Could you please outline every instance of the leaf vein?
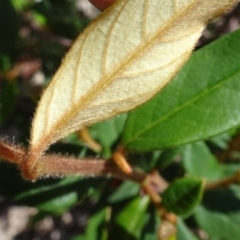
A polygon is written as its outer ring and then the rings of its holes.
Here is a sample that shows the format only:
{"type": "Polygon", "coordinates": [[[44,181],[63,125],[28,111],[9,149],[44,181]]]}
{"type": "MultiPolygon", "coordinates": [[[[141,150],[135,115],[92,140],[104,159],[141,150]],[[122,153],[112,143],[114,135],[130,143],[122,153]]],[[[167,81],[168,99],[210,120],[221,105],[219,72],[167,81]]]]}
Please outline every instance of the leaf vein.
{"type": "Polygon", "coordinates": [[[184,52],[184,53],[180,55],[175,57],[175,58],[161,66],[154,68],[142,71],[140,71],[124,75],[120,75],[119,78],[136,77],[141,74],[142,75],[147,74],[160,70],[169,66],[175,62],[178,58],[182,57],[186,56],[185,57],[189,56],[189,54],[193,51],[188,51],[190,52],[184,52]]]}
{"type": "Polygon", "coordinates": [[[126,0],[122,7],[119,11],[119,13],[117,14],[115,19],[113,19],[111,25],[107,34],[107,36],[104,47],[103,52],[102,64],[102,68],[103,76],[105,76],[107,71],[106,65],[108,53],[110,42],[112,34],[111,34],[113,30],[118,18],[120,17],[122,12],[127,5],[128,4],[128,0],[127,2],[126,0]]]}
{"type": "MultiPolygon", "coordinates": [[[[154,35],[153,37],[152,37],[145,43],[136,48],[136,50],[132,53],[130,57],[128,58],[119,66],[113,71],[109,75],[108,77],[104,76],[100,79],[98,83],[87,92],[82,98],[78,100],[78,103],[76,103],[76,108],[71,108],[65,112],[65,116],[69,116],[67,117],[66,117],[60,121],[56,121],[54,125],[52,127],[52,132],[58,132],[57,130],[59,126],[67,125],[79,112],[85,108],[86,104],[90,102],[91,100],[95,98],[99,91],[99,89],[103,90],[112,80],[118,77],[119,73],[121,73],[122,69],[126,69],[126,66],[130,64],[135,62],[137,58],[137,56],[148,50],[148,48],[152,46],[152,42],[158,40],[159,42],[159,36],[169,29],[172,24],[173,24],[180,18],[191,8],[195,5],[193,1],[192,3],[188,5],[178,13],[176,17],[175,15],[172,20],[163,25],[154,35]],[[81,103],[80,107],[79,103],[81,103]],[[112,77],[115,76],[114,78],[112,77]]],[[[125,6],[126,5],[128,1],[126,1],[124,5],[125,6]]]]}

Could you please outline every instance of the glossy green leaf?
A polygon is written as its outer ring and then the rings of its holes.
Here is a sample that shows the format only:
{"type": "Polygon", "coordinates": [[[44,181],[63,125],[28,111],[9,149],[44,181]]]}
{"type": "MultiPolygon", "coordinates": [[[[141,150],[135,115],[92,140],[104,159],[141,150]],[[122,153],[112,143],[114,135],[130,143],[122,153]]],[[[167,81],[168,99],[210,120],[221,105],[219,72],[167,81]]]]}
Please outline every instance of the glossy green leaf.
{"type": "Polygon", "coordinates": [[[163,204],[167,209],[169,211],[174,213],[178,215],[185,215],[190,213],[196,206],[201,201],[203,193],[203,187],[204,185],[202,180],[197,178],[189,177],[185,178],[184,178],[177,180],[171,184],[163,194],[162,197],[163,204]]]}
{"type": "Polygon", "coordinates": [[[148,196],[143,196],[145,197],[137,197],[130,201],[127,206],[124,207],[119,213],[116,217],[116,224],[113,232],[112,233],[112,237],[110,234],[110,239],[118,240],[122,240],[122,239],[126,240],[139,239],[140,236],[143,229],[143,227],[146,221],[147,220],[146,215],[147,208],[149,204],[149,200],[148,196]]]}
{"type": "Polygon", "coordinates": [[[200,140],[208,138],[226,131],[239,125],[240,121],[239,101],[240,95],[240,46],[239,42],[240,36],[240,30],[229,34],[195,53],[172,81],[160,93],[147,103],[130,114],[125,127],[122,140],[123,144],[127,149],[145,151],[155,149],[159,149],[200,140]]]}
{"type": "Polygon", "coordinates": [[[183,153],[183,163],[184,167],[187,172],[188,173],[194,176],[204,178],[207,180],[215,180],[219,179],[223,176],[224,166],[219,164],[217,160],[214,156],[210,151],[206,144],[202,142],[198,142],[196,143],[187,145],[184,150],[183,153]]]}

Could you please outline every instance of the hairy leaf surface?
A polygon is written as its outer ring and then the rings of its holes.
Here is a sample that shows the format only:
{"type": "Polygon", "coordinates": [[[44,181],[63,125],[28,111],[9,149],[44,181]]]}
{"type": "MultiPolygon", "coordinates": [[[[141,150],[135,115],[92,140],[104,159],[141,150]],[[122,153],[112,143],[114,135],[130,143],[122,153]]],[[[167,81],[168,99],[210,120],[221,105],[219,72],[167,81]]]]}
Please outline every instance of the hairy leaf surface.
{"type": "Polygon", "coordinates": [[[61,66],[55,75],[51,83],[41,98],[33,123],[31,142],[30,158],[34,163],[48,146],[63,137],[83,127],[132,109],[146,101],[159,91],[174,75],[188,58],[205,25],[208,21],[224,12],[238,0],[211,0],[119,0],[91,24],[78,38],[65,58],[61,66]]]}

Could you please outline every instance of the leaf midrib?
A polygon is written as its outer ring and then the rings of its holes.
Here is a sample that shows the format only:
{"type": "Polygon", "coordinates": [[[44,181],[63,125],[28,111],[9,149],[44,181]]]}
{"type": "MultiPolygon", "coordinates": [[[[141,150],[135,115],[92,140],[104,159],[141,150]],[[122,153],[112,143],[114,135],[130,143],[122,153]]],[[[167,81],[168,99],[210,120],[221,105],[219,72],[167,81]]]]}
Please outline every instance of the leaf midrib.
{"type": "MultiPolygon", "coordinates": [[[[156,34],[144,44],[137,47],[135,51],[131,54],[131,57],[127,58],[126,61],[111,74],[106,78],[102,77],[103,81],[100,79],[98,83],[86,94],[85,93],[85,97],[82,97],[75,106],[71,108],[71,110],[65,112],[65,115],[69,116],[68,117],[60,120],[56,121],[56,123],[51,127],[52,131],[51,131],[46,135],[51,134],[50,132],[55,132],[57,133],[56,129],[58,129],[60,124],[61,125],[67,125],[67,123],[72,121],[76,115],[85,108],[88,103],[98,95],[99,89],[101,89],[101,91],[108,86],[108,83],[112,81],[110,80],[116,79],[113,77],[119,75],[117,74],[123,70],[121,69],[126,69],[126,66],[133,63],[136,59],[136,57],[146,51],[157,38],[158,40],[160,35],[161,35],[170,28],[177,20],[182,18],[184,14],[184,13],[188,12],[190,8],[196,6],[196,1],[193,1],[193,2],[186,6],[187,7],[180,11],[179,12],[176,17],[174,16],[171,21],[169,21],[162,27],[160,29],[156,34]],[[80,103],[81,101],[81,107],[79,107],[80,103]],[[139,48],[141,49],[139,52],[139,48]]],[[[122,13],[122,9],[121,11],[119,15],[122,13]]],[[[47,136],[45,137],[48,138],[47,136]]]]}
{"type": "MultiPolygon", "coordinates": [[[[137,56],[141,55],[144,52],[150,47],[152,43],[156,41],[156,39],[159,39],[159,36],[164,34],[164,32],[168,30],[179,19],[183,16],[185,12],[189,11],[190,8],[196,5],[196,4],[195,0],[192,4],[189,4],[186,8],[181,11],[179,11],[179,14],[170,21],[169,21],[163,26],[160,29],[156,34],[144,44],[140,44],[131,55],[131,56],[126,59],[118,68],[107,77],[103,76],[93,88],[86,94],[84,95],[87,96],[82,98],[77,102],[83,102],[86,104],[82,104],[81,109],[80,111],[85,108],[85,105],[93,99],[97,97],[95,96],[99,94],[99,89],[101,89],[101,92],[108,86],[110,82],[115,79],[118,74],[122,72],[123,69],[125,69],[137,59],[137,56]]],[[[118,18],[122,12],[123,8],[117,17],[118,18]]],[[[112,31],[112,29],[110,29],[110,34],[112,31]]],[[[115,25],[114,23],[113,26],[115,25]]],[[[108,37],[107,40],[108,42],[108,37]]]]}

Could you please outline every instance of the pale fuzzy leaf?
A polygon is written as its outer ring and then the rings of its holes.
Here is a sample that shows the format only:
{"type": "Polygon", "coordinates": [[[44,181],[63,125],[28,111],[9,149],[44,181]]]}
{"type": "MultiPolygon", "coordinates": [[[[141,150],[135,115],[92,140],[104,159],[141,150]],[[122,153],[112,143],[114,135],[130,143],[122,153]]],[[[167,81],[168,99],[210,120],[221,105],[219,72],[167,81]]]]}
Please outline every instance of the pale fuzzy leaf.
{"type": "Polygon", "coordinates": [[[94,21],[79,37],[67,55],[41,99],[33,122],[30,157],[35,162],[49,145],[63,137],[83,127],[132,109],[146,101],[159,91],[174,75],[188,58],[202,32],[203,28],[209,20],[221,14],[231,7],[237,0],[143,0],[118,0],[115,4],[94,21]]]}

